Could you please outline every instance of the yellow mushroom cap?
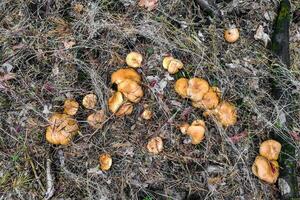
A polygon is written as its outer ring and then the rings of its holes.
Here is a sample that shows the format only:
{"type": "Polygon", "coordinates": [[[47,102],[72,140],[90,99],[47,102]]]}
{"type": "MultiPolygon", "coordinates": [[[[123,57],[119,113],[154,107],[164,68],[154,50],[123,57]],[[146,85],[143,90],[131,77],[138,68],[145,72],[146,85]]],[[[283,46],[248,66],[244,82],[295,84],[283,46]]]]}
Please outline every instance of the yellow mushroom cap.
{"type": "Polygon", "coordinates": [[[217,93],[211,88],[210,88],[208,92],[204,94],[202,100],[195,102],[194,100],[192,103],[193,106],[197,108],[208,109],[212,109],[216,107],[218,105],[219,101],[219,97],[217,93]]]}
{"type": "Polygon", "coordinates": [[[180,68],[181,69],[183,68],[183,64],[180,60],[176,59],[172,59],[169,64],[168,68],[168,72],[171,74],[174,74],[178,72],[180,68]]]}
{"type": "Polygon", "coordinates": [[[188,128],[186,132],[191,138],[192,140],[192,144],[198,144],[204,139],[205,133],[205,122],[202,120],[195,120],[188,128]]]}
{"type": "Polygon", "coordinates": [[[120,116],[129,115],[133,112],[133,104],[129,102],[127,102],[122,105],[121,106],[116,113],[116,116],[120,116]]]}
{"type": "Polygon", "coordinates": [[[224,126],[230,126],[235,124],[237,120],[237,114],[236,107],[232,104],[228,102],[224,101],[220,103],[219,104],[215,109],[213,113],[219,122],[224,126]]]}
{"type": "Polygon", "coordinates": [[[187,129],[188,129],[190,125],[188,123],[184,123],[180,125],[179,128],[182,134],[186,134],[187,133],[187,129]]]}
{"type": "Polygon", "coordinates": [[[123,68],[114,72],[111,76],[111,82],[114,83],[118,84],[122,82],[127,79],[129,79],[134,81],[138,83],[142,82],[141,81],[141,77],[134,69],[130,68],[123,68]]]}
{"type": "Polygon", "coordinates": [[[236,28],[230,28],[226,30],[225,29],[224,36],[225,40],[229,43],[233,43],[237,41],[239,38],[239,30],[236,28]]]}
{"type": "Polygon", "coordinates": [[[88,109],[92,109],[95,108],[97,101],[97,96],[94,94],[89,94],[85,96],[82,101],[83,106],[88,109]]]}
{"type": "Polygon", "coordinates": [[[126,58],[126,62],[128,66],[135,68],[141,67],[143,59],[142,55],[140,53],[134,52],[132,52],[128,54],[126,58]]]}
{"type": "Polygon", "coordinates": [[[207,81],[201,78],[193,78],[188,81],[188,83],[187,94],[189,98],[193,101],[198,101],[202,100],[203,97],[205,93],[207,93],[209,90],[209,85],[207,81]]]}
{"type": "Polygon", "coordinates": [[[147,109],[145,109],[141,115],[142,118],[146,120],[150,120],[151,119],[153,114],[151,110],[147,109]]]}
{"type": "Polygon", "coordinates": [[[49,143],[59,145],[65,145],[69,144],[72,139],[77,133],[79,129],[79,127],[77,121],[70,116],[66,114],[55,113],[49,118],[49,122],[50,124],[46,129],[46,139],[49,143]]]}
{"type": "Polygon", "coordinates": [[[279,166],[277,161],[270,161],[264,157],[262,156],[257,156],[252,166],[252,171],[254,175],[258,177],[258,178],[271,184],[276,182],[279,175],[279,166]]]}
{"type": "Polygon", "coordinates": [[[121,92],[115,92],[112,97],[109,98],[108,103],[109,110],[113,113],[116,113],[123,103],[124,99],[123,101],[123,96],[121,92]]]}
{"type": "Polygon", "coordinates": [[[118,91],[122,93],[128,100],[134,103],[138,103],[144,94],[142,89],[140,85],[136,82],[129,79],[127,79],[122,82],[118,84],[118,91]]]}
{"type": "Polygon", "coordinates": [[[171,56],[168,56],[164,58],[163,61],[163,67],[164,69],[168,69],[169,65],[171,61],[171,60],[175,59],[171,56]]]}
{"type": "Polygon", "coordinates": [[[150,139],[147,145],[147,148],[150,153],[157,154],[163,150],[163,142],[161,138],[162,137],[155,137],[151,139],[150,139]]]}
{"type": "Polygon", "coordinates": [[[75,115],[77,113],[79,106],[78,102],[74,101],[76,100],[71,99],[67,99],[66,101],[65,99],[64,106],[64,113],[70,115],[75,115]]]}
{"type": "Polygon", "coordinates": [[[106,171],[110,169],[112,164],[112,159],[110,155],[106,153],[102,154],[101,154],[99,158],[100,169],[104,171],[106,171]]]}
{"type": "Polygon", "coordinates": [[[271,140],[267,140],[262,143],[261,143],[259,151],[260,155],[263,156],[269,160],[277,160],[279,156],[281,149],[281,145],[278,141],[270,139],[271,140]]]}
{"type": "Polygon", "coordinates": [[[188,83],[188,79],[184,78],[182,78],[178,79],[175,83],[175,91],[183,98],[187,98],[187,93],[188,83]]]}
{"type": "Polygon", "coordinates": [[[104,120],[105,122],[106,117],[104,111],[100,110],[92,114],[90,114],[87,118],[87,120],[88,124],[94,128],[102,128],[103,124],[104,120]]]}

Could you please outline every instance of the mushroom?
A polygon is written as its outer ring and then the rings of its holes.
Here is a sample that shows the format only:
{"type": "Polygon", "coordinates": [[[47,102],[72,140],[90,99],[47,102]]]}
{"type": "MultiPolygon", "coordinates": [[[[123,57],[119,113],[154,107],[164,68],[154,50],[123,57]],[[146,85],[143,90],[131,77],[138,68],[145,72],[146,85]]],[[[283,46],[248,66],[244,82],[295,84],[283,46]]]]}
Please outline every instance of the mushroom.
{"type": "Polygon", "coordinates": [[[121,105],[121,106],[115,114],[117,115],[115,116],[119,116],[130,115],[132,113],[133,109],[133,104],[129,102],[127,102],[121,105]]]}
{"type": "Polygon", "coordinates": [[[208,109],[212,109],[216,107],[218,105],[219,101],[219,96],[215,91],[213,88],[210,88],[208,92],[204,94],[203,98],[199,101],[194,101],[193,100],[192,105],[197,108],[208,109]]]}
{"type": "Polygon", "coordinates": [[[183,68],[183,63],[181,61],[170,56],[166,57],[165,57],[163,61],[163,67],[168,70],[168,71],[170,74],[174,74],[178,72],[178,71],[180,71],[178,70],[183,68]]]}
{"type": "Polygon", "coordinates": [[[201,78],[193,78],[188,81],[188,83],[187,94],[189,98],[193,101],[197,101],[195,102],[202,100],[203,97],[205,93],[207,93],[209,90],[209,85],[207,81],[201,78]]]}
{"type": "Polygon", "coordinates": [[[113,113],[116,113],[119,109],[123,103],[124,99],[123,101],[123,96],[121,92],[116,92],[109,98],[108,103],[109,110],[113,113]]]}
{"type": "Polygon", "coordinates": [[[94,128],[102,128],[103,126],[103,122],[105,121],[106,117],[103,110],[100,110],[92,114],[90,114],[87,118],[87,120],[88,124],[94,128]]]}
{"type": "Polygon", "coordinates": [[[113,73],[112,72],[111,78],[111,82],[114,83],[118,84],[122,82],[127,79],[133,80],[134,81],[138,83],[142,82],[141,81],[141,77],[134,69],[130,68],[123,68],[118,70],[113,73]]]}
{"type": "Polygon", "coordinates": [[[279,166],[277,161],[270,161],[266,158],[262,156],[257,156],[252,166],[252,171],[256,177],[257,176],[260,179],[269,183],[271,183],[271,184],[276,182],[279,175],[279,166]]]}
{"type": "Polygon", "coordinates": [[[143,59],[142,55],[140,53],[134,52],[132,52],[128,54],[126,58],[126,62],[128,66],[135,68],[141,67],[143,59]]]}
{"type": "Polygon", "coordinates": [[[215,109],[211,110],[208,110],[204,112],[204,116],[207,116],[212,115],[216,117],[217,121],[221,123],[224,127],[230,126],[235,124],[237,120],[237,114],[236,107],[232,104],[226,101],[222,101],[222,102],[218,104],[218,105],[215,109]]]}
{"type": "Polygon", "coordinates": [[[262,143],[261,143],[259,151],[260,155],[263,156],[269,160],[277,160],[279,156],[281,149],[281,145],[278,141],[270,139],[268,140],[267,140],[262,143]]]}
{"type": "Polygon", "coordinates": [[[74,101],[76,100],[71,99],[67,99],[66,101],[65,99],[64,106],[64,113],[68,115],[75,115],[77,113],[79,106],[78,102],[74,101]]]}
{"type": "Polygon", "coordinates": [[[88,109],[92,109],[95,108],[97,101],[97,96],[94,94],[89,94],[85,96],[82,101],[83,106],[88,109]]]}
{"type": "Polygon", "coordinates": [[[150,139],[147,145],[147,148],[150,153],[157,154],[163,150],[163,142],[161,138],[162,137],[155,137],[151,139],[150,139]]]}
{"type": "Polygon", "coordinates": [[[188,79],[184,78],[182,78],[178,79],[175,83],[175,91],[183,98],[187,98],[187,94],[188,82],[189,82],[188,79]]]}
{"type": "Polygon", "coordinates": [[[132,80],[128,79],[127,79],[118,84],[118,91],[122,93],[128,100],[134,103],[135,103],[139,102],[141,98],[144,94],[142,89],[140,85],[136,82],[132,80]]]}
{"type": "Polygon", "coordinates": [[[104,153],[100,155],[99,158],[100,169],[103,171],[106,171],[110,169],[112,164],[112,160],[111,156],[107,153],[104,153]]]}
{"type": "Polygon", "coordinates": [[[204,139],[205,133],[205,122],[202,120],[196,120],[191,124],[192,125],[188,127],[186,131],[186,134],[190,136],[192,140],[192,144],[198,144],[204,139]]]}
{"type": "Polygon", "coordinates": [[[233,43],[237,41],[239,38],[239,30],[236,28],[230,28],[226,30],[225,29],[224,36],[225,40],[229,43],[233,43]]]}
{"type": "Polygon", "coordinates": [[[188,123],[184,123],[180,125],[179,128],[182,134],[186,134],[187,133],[187,129],[188,129],[190,125],[188,123]]]}
{"type": "Polygon", "coordinates": [[[66,114],[55,113],[49,118],[49,122],[50,124],[46,129],[46,139],[49,143],[59,145],[65,145],[69,144],[72,139],[77,133],[79,129],[79,127],[77,121],[70,116],[66,114]]]}
{"type": "Polygon", "coordinates": [[[153,114],[151,110],[146,108],[141,115],[142,118],[146,120],[150,120],[152,118],[153,114]]]}

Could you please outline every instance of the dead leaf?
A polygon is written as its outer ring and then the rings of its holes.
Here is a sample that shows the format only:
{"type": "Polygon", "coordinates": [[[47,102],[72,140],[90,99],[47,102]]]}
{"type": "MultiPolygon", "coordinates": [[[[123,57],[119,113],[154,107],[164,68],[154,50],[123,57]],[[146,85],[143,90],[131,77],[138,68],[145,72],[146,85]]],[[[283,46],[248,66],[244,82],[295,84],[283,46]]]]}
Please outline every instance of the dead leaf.
{"type": "Polygon", "coordinates": [[[1,75],[0,73],[0,82],[2,82],[10,80],[15,78],[15,74],[13,73],[5,73],[7,74],[3,74],[1,75]]]}
{"type": "Polygon", "coordinates": [[[150,11],[154,10],[157,6],[158,4],[158,0],[140,0],[138,4],[140,7],[144,7],[145,8],[149,11],[150,11]]]}
{"type": "Polygon", "coordinates": [[[264,29],[262,25],[258,25],[260,26],[258,27],[254,36],[255,41],[256,40],[260,40],[264,42],[264,43],[265,48],[270,40],[271,42],[271,40],[268,34],[264,32],[264,29]]]}
{"type": "Polygon", "coordinates": [[[63,43],[65,48],[68,49],[72,48],[76,43],[77,42],[70,40],[72,41],[64,41],[63,43]]]}
{"type": "Polygon", "coordinates": [[[240,133],[230,137],[228,138],[232,141],[230,142],[236,143],[240,141],[242,139],[248,136],[248,132],[244,130],[245,131],[243,131],[240,133]]]}

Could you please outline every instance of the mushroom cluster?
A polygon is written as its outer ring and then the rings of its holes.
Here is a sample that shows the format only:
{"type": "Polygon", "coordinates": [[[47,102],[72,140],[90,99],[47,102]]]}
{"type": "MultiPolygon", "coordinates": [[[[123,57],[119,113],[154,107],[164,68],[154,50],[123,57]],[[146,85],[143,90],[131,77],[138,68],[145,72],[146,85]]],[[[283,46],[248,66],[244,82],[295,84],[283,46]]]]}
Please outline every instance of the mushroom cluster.
{"type": "Polygon", "coordinates": [[[215,87],[211,87],[207,81],[201,78],[195,78],[197,77],[189,79],[185,78],[181,78],[176,81],[175,86],[175,91],[183,98],[187,98],[191,100],[194,107],[198,108],[205,109],[204,116],[214,116],[222,125],[226,127],[235,124],[237,120],[237,114],[236,109],[234,105],[226,101],[221,101],[220,97],[221,95],[219,88],[215,87]]]}
{"type": "Polygon", "coordinates": [[[278,158],[281,150],[281,145],[278,141],[270,139],[265,141],[260,145],[259,154],[255,159],[255,160],[252,166],[252,171],[255,176],[264,181],[271,184],[276,182],[278,178],[279,174],[279,165],[277,161],[278,158]]]}
{"type": "Polygon", "coordinates": [[[137,71],[129,67],[131,67],[136,68],[141,66],[143,60],[142,55],[136,52],[132,52],[127,55],[126,60],[128,67],[126,68],[122,68],[114,72],[111,76],[111,83],[117,85],[117,91],[113,93],[113,94],[108,100],[108,104],[109,110],[117,116],[122,116],[131,114],[133,110],[133,103],[138,103],[141,99],[143,97],[144,93],[141,86],[141,76],[137,72],[137,71]]]}
{"type": "Polygon", "coordinates": [[[167,70],[170,74],[174,74],[178,72],[179,70],[183,68],[183,64],[180,60],[176,59],[171,56],[168,56],[163,59],[163,68],[167,70]]]}
{"type": "Polygon", "coordinates": [[[203,120],[194,120],[190,126],[188,123],[184,123],[180,125],[180,131],[185,135],[186,135],[190,136],[191,140],[191,143],[196,145],[197,144],[201,143],[201,142],[205,137],[205,132],[206,128],[205,123],[203,120]]]}

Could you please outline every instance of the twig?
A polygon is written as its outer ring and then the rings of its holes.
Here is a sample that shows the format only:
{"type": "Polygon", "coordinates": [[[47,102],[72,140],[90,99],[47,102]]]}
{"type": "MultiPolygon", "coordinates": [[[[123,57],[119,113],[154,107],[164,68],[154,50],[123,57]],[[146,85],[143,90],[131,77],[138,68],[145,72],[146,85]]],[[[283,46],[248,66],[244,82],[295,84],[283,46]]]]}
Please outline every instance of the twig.
{"type": "Polygon", "coordinates": [[[36,180],[37,180],[38,183],[41,188],[43,193],[45,192],[45,189],[43,185],[40,180],[40,178],[39,178],[35,169],[35,166],[31,158],[28,153],[27,151],[27,156],[33,172],[36,180]]]}
{"type": "Polygon", "coordinates": [[[47,200],[51,198],[54,194],[54,187],[53,178],[51,172],[51,161],[48,157],[47,160],[46,165],[46,169],[47,185],[47,190],[45,194],[45,199],[47,200]]]}

